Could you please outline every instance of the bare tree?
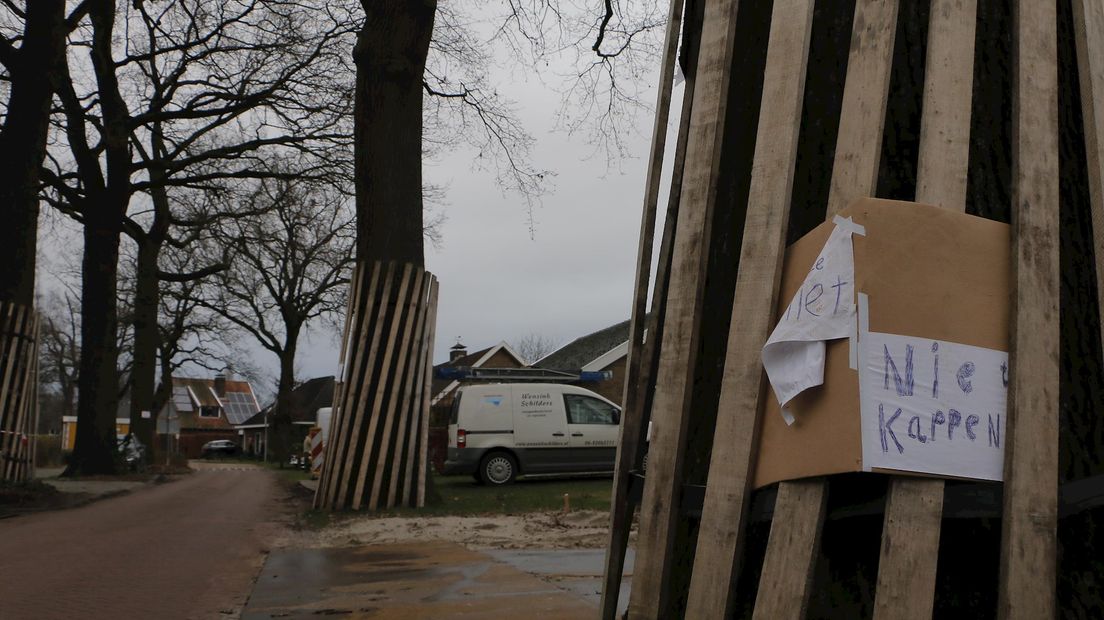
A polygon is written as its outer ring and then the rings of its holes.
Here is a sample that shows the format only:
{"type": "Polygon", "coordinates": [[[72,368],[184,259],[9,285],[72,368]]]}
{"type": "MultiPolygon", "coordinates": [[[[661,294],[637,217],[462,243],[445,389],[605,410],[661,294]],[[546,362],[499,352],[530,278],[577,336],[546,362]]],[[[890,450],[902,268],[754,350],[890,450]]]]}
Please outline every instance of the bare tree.
{"type": "Polygon", "coordinates": [[[299,339],[308,324],[321,316],[342,311],[351,266],[355,231],[347,197],[335,188],[313,182],[282,179],[267,179],[256,182],[251,207],[265,213],[254,218],[227,220],[217,230],[219,241],[227,247],[231,256],[230,268],[205,281],[202,305],[255,339],[259,345],[277,357],[280,369],[277,390],[277,403],[271,421],[270,437],[273,455],[282,462],[289,453],[291,421],[289,406],[291,390],[296,386],[295,363],[299,339]]]}
{"type": "Polygon", "coordinates": [[[79,305],[77,296],[67,291],[41,298],[37,305],[41,317],[39,390],[40,396],[46,405],[41,408],[40,425],[39,431],[56,432],[60,430],[62,417],[74,415],[75,410],[79,360],[79,305]]]}
{"type": "Polygon", "coordinates": [[[89,3],[81,2],[67,19],[64,0],[27,0],[24,4],[8,0],[0,4],[0,91],[4,94],[2,104],[3,124],[0,130],[0,149],[5,163],[0,168],[0,218],[5,223],[0,228],[0,245],[5,251],[5,268],[0,271],[0,300],[28,306],[33,304],[40,177],[40,168],[46,154],[48,128],[53,92],[53,84],[64,55],[66,35],[81,19],[89,3]]]}
{"type": "MultiPolygon", "coordinates": [[[[69,152],[58,152],[44,171],[50,202],[82,222],[85,228],[84,325],[89,339],[82,348],[91,368],[111,367],[115,352],[105,346],[116,318],[105,309],[115,275],[120,231],[129,234],[138,244],[134,311],[135,346],[131,419],[142,441],[151,439],[153,423],[138,412],[153,409],[158,344],[157,315],[160,282],[194,280],[226,267],[219,263],[192,265],[182,273],[160,269],[159,257],[164,246],[185,246],[194,234],[187,230],[211,225],[211,215],[199,219],[176,210],[175,194],[192,191],[221,191],[227,184],[274,174],[263,162],[283,152],[306,152],[302,168],[281,174],[320,176],[348,173],[348,130],[341,127],[351,103],[341,82],[348,73],[343,49],[350,22],[339,6],[283,0],[235,0],[213,3],[196,0],[128,4],[120,16],[111,0],[99,0],[90,7],[92,29],[79,30],[71,45],[91,49],[91,64],[83,65],[72,56],[58,89],[63,111],[61,126],[69,152]],[[124,36],[117,36],[117,25],[125,25],[124,36]]],[[[115,409],[103,389],[108,377],[83,372],[80,414],[90,420],[79,425],[76,470],[109,469],[105,411],[115,409]]]]}
{"type": "Polygon", "coordinates": [[[556,341],[546,336],[534,333],[530,333],[518,340],[513,346],[514,350],[521,356],[526,365],[530,365],[556,350],[559,346],[556,341]]]}

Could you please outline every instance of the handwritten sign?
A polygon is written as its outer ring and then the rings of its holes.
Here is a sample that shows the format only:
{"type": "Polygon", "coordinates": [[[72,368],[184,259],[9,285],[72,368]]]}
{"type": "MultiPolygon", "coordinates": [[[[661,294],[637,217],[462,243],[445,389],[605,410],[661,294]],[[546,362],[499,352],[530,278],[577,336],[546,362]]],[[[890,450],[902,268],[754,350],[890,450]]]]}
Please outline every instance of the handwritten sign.
{"type": "Polygon", "coordinates": [[[1000,481],[1003,472],[1008,370],[1008,355],[1004,352],[950,342],[864,331],[860,336],[860,405],[862,422],[863,465],[865,470],[879,468],[1000,481]]]}
{"type": "Polygon", "coordinates": [[[824,247],[809,270],[808,274],[763,348],[761,355],[766,372],[787,423],[792,424],[794,419],[787,408],[787,403],[804,390],[824,383],[825,340],[850,337],[855,331],[854,257],[851,233],[862,230],[848,219],[839,218],[824,247]]]}

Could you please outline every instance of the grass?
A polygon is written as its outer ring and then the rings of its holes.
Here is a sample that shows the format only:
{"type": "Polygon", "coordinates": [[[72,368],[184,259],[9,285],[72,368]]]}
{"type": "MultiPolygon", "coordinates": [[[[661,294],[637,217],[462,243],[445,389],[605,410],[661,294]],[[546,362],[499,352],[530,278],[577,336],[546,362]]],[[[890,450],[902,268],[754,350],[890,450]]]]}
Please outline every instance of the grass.
{"type": "Polygon", "coordinates": [[[392,514],[403,516],[426,515],[457,515],[512,514],[558,510],[564,508],[564,494],[569,494],[571,510],[609,510],[612,482],[609,477],[593,478],[544,478],[518,481],[510,485],[495,487],[478,485],[471,476],[445,476],[433,475],[433,487],[438,497],[433,501],[428,500],[425,508],[419,510],[411,509],[396,510],[392,514]]]}
{"type": "MultiPolygon", "coordinates": [[[[521,480],[509,485],[496,487],[480,485],[470,476],[443,476],[432,474],[432,492],[427,491],[427,504],[423,509],[403,508],[378,512],[375,516],[417,517],[422,516],[457,516],[515,514],[563,510],[564,494],[569,496],[571,510],[591,510],[606,511],[610,509],[612,482],[611,477],[567,477],[521,480]]],[[[357,516],[367,516],[372,513],[333,513],[323,510],[312,510],[307,502],[297,517],[297,527],[305,529],[322,529],[336,520],[357,516]]],[[[290,484],[295,480],[296,470],[277,470],[290,484]]],[[[301,496],[308,502],[306,494],[301,496]]]]}

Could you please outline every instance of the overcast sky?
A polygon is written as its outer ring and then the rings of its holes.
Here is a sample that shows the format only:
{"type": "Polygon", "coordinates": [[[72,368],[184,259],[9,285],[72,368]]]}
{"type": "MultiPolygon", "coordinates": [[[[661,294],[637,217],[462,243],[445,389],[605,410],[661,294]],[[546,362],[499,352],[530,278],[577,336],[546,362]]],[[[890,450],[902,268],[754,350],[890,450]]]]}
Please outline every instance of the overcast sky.
{"type": "MultiPolygon", "coordinates": [[[[657,68],[648,79],[646,109],[635,118],[636,133],[623,136],[630,158],[611,162],[582,136],[571,136],[556,130],[554,116],[561,103],[556,89],[535,79],[523,80],[514,76],[501,82],[502,92],[516,102],[520,119],[537,140],[533,153],[534,163],[555,173],[552,191],[534,212],[535,233],[530,239],[527,208],[521,196],[505,194],[496,183],[493,171],[473,169],[471,150],[463,149],[425,164],[425,182],[446,187],[441,248],[426,247],[426,268],[440,279],[440,291],[434,361],[443,362],[458,337],[472,352],[504,341],[512,344],[532,333],[559,344],[629,318],[647,163],[652,130],[657,68]]],[[[304,353],[301,365],[303,378],[337,372],[337,354],[332,337],[314,335],[304,353]]],[[[673,149],[677,117],[669,122],[668,157],[673,149]]],[[[682,85],[676,86],[673,107],[677,116],[682,85]]],[[[666,184],[660,202],[666,199],[666,184]]]]}

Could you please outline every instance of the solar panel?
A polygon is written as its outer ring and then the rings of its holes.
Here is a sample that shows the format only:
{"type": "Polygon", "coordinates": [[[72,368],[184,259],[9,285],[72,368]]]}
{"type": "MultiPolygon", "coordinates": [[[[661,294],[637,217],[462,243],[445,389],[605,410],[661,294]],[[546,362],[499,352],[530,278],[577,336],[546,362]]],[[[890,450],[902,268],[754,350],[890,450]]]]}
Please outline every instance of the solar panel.
{"type": "Polygon", "coordinates": [[[250,393],[238,392],[227,392],[222,400],[227,416],[228,421],[232,424],[241,424],[257,413],[258,408],[255,400],[250,393]]]}
{"type": "Polygon", "coordinates": [[[179,412],[192,412],[194,409],[188,389],[186,386],[174,386],[172,392],[172,398],[175,409],[179,412]]]}

